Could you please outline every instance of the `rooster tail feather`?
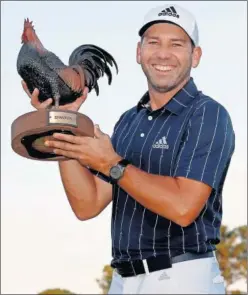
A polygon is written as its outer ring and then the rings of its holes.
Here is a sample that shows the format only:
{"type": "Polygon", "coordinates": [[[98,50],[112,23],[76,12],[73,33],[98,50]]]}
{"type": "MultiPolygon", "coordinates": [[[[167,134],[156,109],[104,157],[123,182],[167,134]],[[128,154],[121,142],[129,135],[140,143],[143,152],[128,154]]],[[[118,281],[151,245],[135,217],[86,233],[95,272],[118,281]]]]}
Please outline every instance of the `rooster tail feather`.
{"type": "Polygon", "coordinates": [[[112,55],[111,55],[105,50],[95,45],[90,45],[97,50],[101,51],[107,60],[108,64],[109,63],[112,67],[114,63],[117,72],[118,74],[118,66],[115,60],[112,55]]]}
{"type": "Polygon", "coordinates": [[[90,91],[93,88],[94,88],[95,85],[97,80],[96,77],[94,70],[93,71],[90,67],[86,66],[85,65],[85,69],[84,67],[86,74],[85,72],[85,76],[89,79],[86,79],[88,82],[87,86],[90,87],[90,91]],[[92,86],[93,84],[93,87],[92,86]]]}
{"type": "Polygon", "coordinates": [[[105,72],[108,78],[108,84],[111,85],[112,81],[112,74],[110,69],[106,64],[106,67],[105,72]]]}
{"type": "Polygon", "coordinates": [[[82,45],[76,48],[71,54],[69,58],[69,66],[80,65],[85,73],[86,86],[89,88],[89,93],[93,89],[95,89],[97,95],[99,95],[99,87],[97,82],[100,77],[104,76],[105,73],[107,77],[109,86],[112,82],[112,74],[108,63],[111,67],[115,66],[117,75],[119,70],[116,62],[112,55],[111,55],[105,50],[97,46],[89,44],[85,44],[87,45],[82,45]]]}
{"type": "Polygon", "coordinates": [[[99,94],[99,87],[97,81],[95,84],[95,89],[97,97],[99,94]]]}

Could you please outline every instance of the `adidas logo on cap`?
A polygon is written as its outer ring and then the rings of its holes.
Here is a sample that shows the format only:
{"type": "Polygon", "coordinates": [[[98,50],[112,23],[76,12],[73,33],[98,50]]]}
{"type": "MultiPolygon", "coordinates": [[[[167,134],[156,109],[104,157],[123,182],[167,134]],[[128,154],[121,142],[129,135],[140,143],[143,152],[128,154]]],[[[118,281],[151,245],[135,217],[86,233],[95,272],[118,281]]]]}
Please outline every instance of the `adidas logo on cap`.
{"type": "Polygon", "coordinates": [[[175,17],[179,18],[179,16],[176,11],[174,7],[172,6],[170,7],[165,9],[161,11],[158,15],[159,16],[166,16],[166,15],[175,17]]]}
{"type": "Polygon", "coordinates": [[[166,5],[162,5],[157,7],[152,8],[145,16],[142,24],[139,30],[139,36],[142,36],[144,33],[151,25],[162,22],[168,22],[173,23],[179,26],[186,32],[193,42],[195,46],[199,46],[199,35],[198,28],[195,17],[188,11],[182,7],[178,5],[174,4],[170,4],[166,5]]]}

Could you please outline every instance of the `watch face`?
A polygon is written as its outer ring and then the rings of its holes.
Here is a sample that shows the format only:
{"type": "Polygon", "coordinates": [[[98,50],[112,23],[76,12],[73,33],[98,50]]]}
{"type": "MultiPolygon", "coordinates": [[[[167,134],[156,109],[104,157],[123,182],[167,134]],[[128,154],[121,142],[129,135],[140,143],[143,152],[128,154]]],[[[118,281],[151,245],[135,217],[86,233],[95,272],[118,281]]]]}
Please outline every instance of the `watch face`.
{"type": "Polygon", "coordinates": [[[122,172],[120,168],[121,167],[115,166],[111,168],[110,174],[113,179],[119,179],[119,178],[122,174],[122,172]]]}

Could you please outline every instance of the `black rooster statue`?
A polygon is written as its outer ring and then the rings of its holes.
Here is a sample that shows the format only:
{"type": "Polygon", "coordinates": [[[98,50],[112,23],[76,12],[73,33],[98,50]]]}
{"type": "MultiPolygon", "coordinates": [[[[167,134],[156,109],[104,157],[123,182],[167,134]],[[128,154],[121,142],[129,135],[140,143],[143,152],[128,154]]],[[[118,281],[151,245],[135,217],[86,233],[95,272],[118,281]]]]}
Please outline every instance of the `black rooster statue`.
{"type": "Polygon", "coordinates": [[[17,69],[18,73],[26,83],[31,94],[35,88],[39,88],[39,101],[42,102],[49,98],[53,98],[52,106],[58,107],[60,105],[64,105],[72,102],[82,95],[83,87],[88,87],[90,93],[93,88],[99,96],[98,79],[106,74],[108,78],[108,84],[110,85],[112,81],[112,74],[108,63],[111,67],[114,65],[118,74],[118,67],[115,60],[108,52],[97,46],[89,44],[82,45],[76,48],[71,54],[69,58],[69,66],[65,65],[55,54],[44,47],[36,34],[31,21],[28,18],[24,20],[24,28],[21,39],[23,44],[18,55],[17,62],[17,69]]]}

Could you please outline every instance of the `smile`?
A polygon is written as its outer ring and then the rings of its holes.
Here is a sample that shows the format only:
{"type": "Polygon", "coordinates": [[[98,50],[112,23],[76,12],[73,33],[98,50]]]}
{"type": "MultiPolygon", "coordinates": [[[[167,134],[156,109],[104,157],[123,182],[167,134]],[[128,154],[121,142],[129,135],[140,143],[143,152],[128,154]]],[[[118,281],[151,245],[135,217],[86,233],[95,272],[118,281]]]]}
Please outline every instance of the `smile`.
{"type": "Polygon", "coordinates": [[[156,64],[152,66],[158,71],[163,72],[168,72],[172,71],[175,67],[176,66],[168,65],[159,65],[156,64]]]}

